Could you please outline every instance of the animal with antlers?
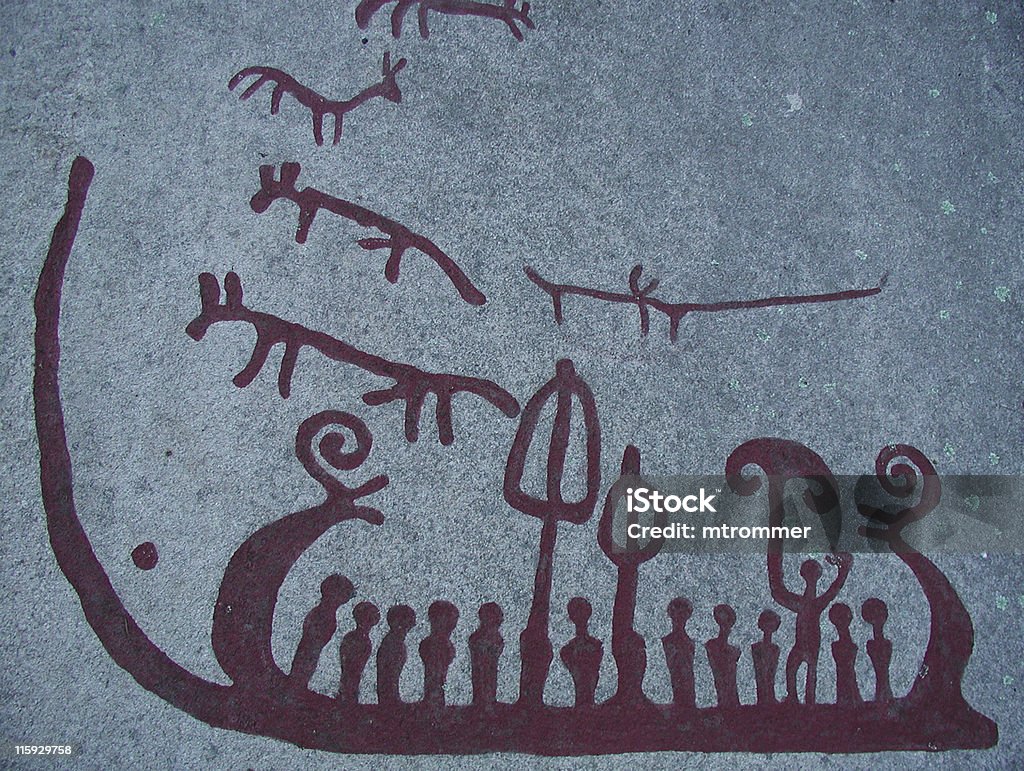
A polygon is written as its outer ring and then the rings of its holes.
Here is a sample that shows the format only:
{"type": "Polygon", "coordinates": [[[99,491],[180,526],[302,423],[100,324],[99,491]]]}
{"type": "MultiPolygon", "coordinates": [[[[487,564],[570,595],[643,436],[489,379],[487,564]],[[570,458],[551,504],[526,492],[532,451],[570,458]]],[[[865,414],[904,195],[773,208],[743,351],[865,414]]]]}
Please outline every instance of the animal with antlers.
{"type": "Polygon", "coordinates": [[[256,80],[241,93],[240,100],[247,100],[269,81],[275,84],[271,97],[271,115],[278,115],[283,95],[290,94],[311,112],[314,141],[321,147],[324,142],[323,129],[324,117],[329,114],[334,116],[333,145],[339,144],[342,134],[344,115],[370,100],[379,97],[395,103],[401,103],[402,95],[395,76],[407,65],[407,60],[401,57],[392,68],[389,53],[384,53],[382,67],[382,77],[380,82],[367,87],[348,100],[331,100],[302,84],[286,72],[272,67],[256,66],[245,68],[234,75],[227,85],[232,91],[247,78],[258,76],[256,80]]]}
{"type": "Polygon", "coordinates": [[[195,341],[201,340],[212,325],[224,322],[245,322],[251,324],[257,334],[249,363],[232,379],[237,388],[247,387],[263,369],[274,346],[282,343],[285,349],[279,366],[278,389],[282,399],[290,396],[292,379],[300,351],[304,347],[315,349],[331,360],[351,364],[365,371],[395,381],[391,387],[364,393],[363,401],[372,407],[398,402],[405,402],[405,432],[408,442],[418,441],[421,410],[429,394],[436,398],[436,420],[439,441],[445,446],[453,444],[452,397],[460,393],[470,393],[485,400],[509,417],[519,415],[519,404],[510,393],[490,380],[460,375],[429,372],[409,364],[390,360],[361,350],[339,339],[269,314],[251,310],[244,304],[241,280],[237,274],[230,272],[225,276],[223,301],[220,283],[212,274],[204,273],[199,276],[201,313],[187,325],[186,332],[195,341]]]}
{"type": "Polygon", "coordinates": [[[250,205],[254,212],[263,213],[277,200],[291,201],[299,207],[298,227],[295,234],[295,243],[305,243],[315,217],[321,209],[362,226],[380,231],[385,237],[368,237],[357,240],[357,244],[365,251],[388,250],[388,257],[385,267],[385,277],[392,285],[398,282],[402,258],[409,249],[417,250],[430,259],[442,270],[465,301],[473,305],[484,305],[486,298],[454,260],[431,240],[390,218],[350,201],[329,195],[311,187],[297,188],[297,182],[301,167],[298,162],[286,162],[281,164],[279,176],[275,176],[275,166],[265,164],[259,168],[260,188],[251,198],[250,205]]]}
{"type": "MultiPolygon", "coordinates": [[[[520,7],[516,7],[517,0],[506,0],[500,5],[470,0],[397,0],[391,14],[392,35],[396,38],[400,37],[405,16],[414,6],[418,6],[417,12],[420,35],[425,39],[429,37],[428,14],[433,11],[448,15],[481,17],[499,19],[503,21],[517,40],[521,41],[525,38],[518,25],[521,24],[530,30],[535,28],[534,22],[529,18],[530,4],[524,1],[520,7]]],[[[382,8],[395,0],[362,0],[356,10],[355,15],[358,26],[362,29],[367,29],[373,16],[382,8]]]]}

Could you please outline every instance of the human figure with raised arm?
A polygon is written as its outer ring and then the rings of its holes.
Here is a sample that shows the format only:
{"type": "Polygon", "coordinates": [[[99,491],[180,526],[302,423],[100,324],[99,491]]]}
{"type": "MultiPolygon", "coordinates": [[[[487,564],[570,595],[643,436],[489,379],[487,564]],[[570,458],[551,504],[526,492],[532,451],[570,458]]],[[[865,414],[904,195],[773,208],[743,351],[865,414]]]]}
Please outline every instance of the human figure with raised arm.
{"type": "Polygon", "coordinates": [[[805,583],[804,593],[800,594],[789,591],[783,584],[780,562],[778,570],[769,570],[769,585],[774,600],[784,607],[796,613],[794,645],[787,659],[786,668],[787,701],[798,702],[797,676],[800,665],[806,665],[805,704],[815,704],[817,667],[821,641],[820,620],[822,613],[841,591],[852,566],[852,556],[848,552],[825,556],[826,561],[837,567],[837,575],[830,586],[819,595],[817,591],[817,584],[822,574],[821,564],[812,558],[804,561],[799,571],[805,583]]]}

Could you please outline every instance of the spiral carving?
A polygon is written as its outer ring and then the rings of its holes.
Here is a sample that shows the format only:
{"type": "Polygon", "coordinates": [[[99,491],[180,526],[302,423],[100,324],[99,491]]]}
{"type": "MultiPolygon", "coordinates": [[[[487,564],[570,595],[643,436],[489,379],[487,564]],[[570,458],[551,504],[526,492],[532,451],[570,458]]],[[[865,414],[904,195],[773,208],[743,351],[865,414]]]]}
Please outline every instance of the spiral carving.
{"type": "MultiPolygon", "coordinates": [[[[782,503],[783,488],[788,480],[801,478],[816,485],[804,491],[804,502],[810,510],[823,515],[838,505],[838,495],[834,478],[828,466],[820,456],[799,442],[776,438],[760,438],[747,441],[732,452],[726,462],[727,483],[738,495],[751,496],[761,488],[763,478],[755,473],[745,477],[743,472],[749,466],[757,466],[763,471],[769,485],[770,521],[772,525],[781,525],[783,516],[782,503]]],[[[838,538],[841,527],[840,522],[829,519],[824,522],[830,542],[834,544],[838,538]]]]}
{"type": "Polygon", "coordinates": [[[351,413],[328,410],[317,413],[303,421],[296,434],[296,455],[309,475],[323,486],[330,494],[351,493],[354,489],[339,481],[327,467],[340,471],[351,471],[360,467],[369,456],[372,446],[372,435],[363,421],[351,413]],[[335,425],[343,430],[332,430],[325,434],[317,441],[317,437],[324,429],[335,425]]]}
{"type": "Polygon", "coordinates": [[[908,525],[923,518],[937,506],[941,498],[941,482],[933,465],[923,452],[912,446],[901,444],[891,444],[882,448],[877,455],[875,465],[875,475],[880,487],[894,498],[909,499],[920,486],[920,496],[916,504],[900,509],[895,513],[858,501],[858,511],[876,523],[880,523],[885,526],[864,528],[865,535],[890,541],[893,546],[902,546],[902,530],[908,525]]]}

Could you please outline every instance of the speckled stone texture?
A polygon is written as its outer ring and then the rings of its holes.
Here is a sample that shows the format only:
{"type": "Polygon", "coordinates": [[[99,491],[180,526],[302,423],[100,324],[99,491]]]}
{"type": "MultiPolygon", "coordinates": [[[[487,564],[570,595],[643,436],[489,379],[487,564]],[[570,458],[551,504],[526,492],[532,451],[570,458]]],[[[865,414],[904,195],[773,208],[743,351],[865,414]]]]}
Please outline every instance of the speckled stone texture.
{"type": "MultiPolygon", "coordinates": [[[[36,2],[0,6],[0,212],[2,305],[2,607],[0,618],[0,740],[79,745],[69,768],[449,768],[904,767],[1014,767],[1024,755],[1023,563],[1015,556],[945,556],[939,561],[973,616],[977,642],[963,687],[970,704],[1000,724],[999,746],[986,752],[833,757],[675,754],[549,759],[504,755],[428,758],[341,757],[209,727],[141,689],[101,648],[47,545],[32,408],[32,296],[75,155],[87,155],[97,169],[64,288],[61,380],[80,516],[116,590],[149,636],[178,663],[210,681],[227,682],[210,649],[212,611],[222,571],[234,549],[259,526],[318,501],[318,491],[294,456],[295,428],[322,409],[355,411],[373,430],[374,450],[355,482],[386,472],[392,483],[371,500],[386,516],[381,528],[334,528],[306,553],[283,587],[274,627],[274,654],[289,663],[322,577],[340,571],[381,608],[408,602],[420,616],[410,649],[426,635],[426,606],[443,597],[461,609],[448,699],[469,701],[467,639],[482,601],[503,605],[506,649],[498,696],[513,699],[518,678],[516,638],[529,610],[540,523],[510,508],[500,495],[505,459],[518,424],[471,395],[454,399],[454,445],[440,446],[429,399],[418,443],[405,442],[401,405],[366,407],[361,395],[388,382],[305,349],[287,401],[277,394],[278,349],[250,387],[231,385],[252,350],[252,328],[223,324],[195,343],[184,328],[199,311],[197,274],[238,272],[247,304],[397,361],[496,380],[523,404],[566,356],[591,386],[601,415],[604,483],[614,478],[624,445],[637,444],[650,474],[721,473],[731,449],[754,436],[782,436],[811,446],[838,474],[871,473],[878,449],[892,441],[916,445],[946,474],[1022,473],[1022,124],[1021,6],[1010,2],[535,2],[521,44],[500,21],[432,16],[429,40],[417,36],[414,15],[396,42],[383,10],[364,32],[354,24],[355,2],[36,2]],[[360,249],[354,240],[379,234],[321,212],[304,244],[294,243],[298,209],[283,201],[256,215],[248,202],[259,187],[259,165],[301,162],[300,183],[357,202],[426,235],[451,256],[489,299],[481,308],[464,303],[436,265],[415,251],[405,255],[397,285],[384,280],[385,253],[360,249]],[[527,263],[550,280],[624,292],[637,262],[669,302],[701,302],[827,292],[887,283],[879,296],[846,302],[687,316],[674,343],[660,315],[642,338],[635,308],[566,297],[564,324],[555,326],[550,301],[522,272],[527,263]],[[382,52],[407,58],[400,104],[375,99],[347,115],[340,144],[314,145],[308,112],[288,96],[271,116],[269,87],[241,103],[227,80],[246,65],[276,66],[333,98],[348,98],[380,78],[382,52]],[[157,545],[158,566],[142,572],[131,555],[145,541],[157,545]]],[[[666,601],[681,593],[694,601],[691,635],[701,643],[717,631],[710,609],[729,601],[739,614],[732,641],[746,651],[757,638],[756,615],[770,603],[761,557],[665,555],[644,565],[636,627],[648,640],[647,694],[661,702],[671,697],[657,638],[667,632],[666,601]]],[[[597,519],[559,528],[550,629],[557,648],[571,637],[565,602],[578,594],[594,603],[592,633],[606,640],[598,700],[612,695],[615,671],[608,640],[615,571],[595,542],[597,519]]],[[[874,594],[890,602],[894,690],[909,688],[928,637],[928,608],[912,576],[893,557],[859,558],[841,598],[853,605],[874,594]]],[[[556,659],[546,694],[552,704],[570,704],[573,684],[556,659]]],[[[338,663],[333,642],[312,683],[325,694],[337,687],[338,663]]],[[[824,623],[820,699],[832,699],[831,627],[824,623]]],[[[423,675],[414,652],[401,684],[406,699],[419,698],[423,675]]],[[[748,654],[740,663],[740,698],[752,701],[754,683],[748,654]]],[[[698,700],[714,699],[706,660],[697,672],[698,700]]],[[[779,641],[787,651],[792,619],[784,616],[779,641]]],[[[862,645],[870,630],[857,618],[853,638],[862,645]]],[[[860,655],[858,678],[870,682],[870,663],[860,655]]],[[[342,632],[352,625],[349,605],[338,615],[342,632]]]]}

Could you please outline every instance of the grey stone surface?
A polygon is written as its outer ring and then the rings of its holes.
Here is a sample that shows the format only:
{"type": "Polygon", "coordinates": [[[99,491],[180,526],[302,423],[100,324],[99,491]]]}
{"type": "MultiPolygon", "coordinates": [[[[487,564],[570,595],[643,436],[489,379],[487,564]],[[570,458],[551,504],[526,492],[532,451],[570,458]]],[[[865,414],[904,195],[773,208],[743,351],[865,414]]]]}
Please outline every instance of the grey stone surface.
{"type": "MultiPolygon", "coordinates": [[[[476,758],[344,758],[207,727],[140,688],[102,650],[48,547],[38,483],[38,450],[32,423],[32,293],[75,155],[87,155],[97,170],[64,291],[62,384],[80,515],[115,586],[148,635],[177,662],[208,679],[224,681],[208,644],[213,602],[226,559],[254,528],[315,501],[318,493],[293,456],[295,426],[326,408],[357,411],[374,430],[374,453],[362,473],[389,473],[393,483],[373,500],[388,518],[382,529],[335,529],[307,553],[285,585],[275,624],[275,653],[288,661],[321,577],[340,569],[381,606],[449,598],[463,611],[451,698],[470,695],[464,644],[478,603],[497,599],[506,609],[507,659],[528,611],[539,526],[501,500],[501,471],[516,425],[469,396],[455,401],[456,444],[442,449],[428,417],[419,443],[405,443],[399,406],[367,408],[358,397],[383,381],[304,351],[288,401],[277,396],[274,363],[246,390],[229,382],[250,354],[250,331],[223,325],[196,344],[183,331],[198,309],[196,275],[238,271],[251,304],[395,359],[495,379],[523,401],[552,374],[555,359],[569,355],[595,392],[602,418],[605,480],[612,478],[623,445],[635,442],[652,474],[720,473],[730,450],[750,437],[781,436],[809,444],[839,473],[869,473],[879,448],[894,440],[919,446],[944,473],[1022,473],[1022,14],[1010,2],[534,3],[537,28],[518,44],[499,23],[437,17],[430,40],[387,36],[385,13],[364,33],[353,24],[354,2],[114,2],[5,2],[0,9],[0,162],[3,308],[0,420],[3,424],[0,739],[81,745],[74,767],[217,768],[616,767],[878,766],[1010,767],[1024,755],[1024,720],[1020,706],[1024,581],[1019,557],[950,557],[940,561],[973,615],[978,639],[964,687],[970,703],[1000,724],[1000,744],[991,752],[825,758],[675,755],[543,760],[501,755],[476,758]],[[258,216],[249,207],[260,163],[302,162],[301,183],[366,204],[435,239],[489,295],[482,309],[463,304],[434,264],[410,252],[397,286],[383,280],[383,257],[352,244],[366,232],[321,214],[306,244],[293,243],[296,207],[280,203],[258,216]],[[848,289],[890,278],[882,295],[857,302],[688,317],[673,344],[661,318],[643,340],[631,309],[570,297],[563,326],[554,326],[549,301],[521,273],[526,262],[553,280],[624,290],[628,271],[642,261],[665,299],[703,301],[848,289]],[[331,96],[348,96],[376,78],[383,50],[408,57],[401,106],[377,101],[348,116],[340,146],[314,147],[306,113],[286,96],[279,116],[269,115],[269,90],[241,103],[225,84],[244,65],[276,65],[331,96]],[[160,547],[159,569],[140,574],[128,554],[146,539],[160,547]]],[[[731,601],[740,613],[734,643],[749,646],[767,598],[762,561],[749,558],[690,560],[669,555],[646,566],[637,626],[650,642],[665,632],[665,601],[681,592],[695,600],[694,637],[712,635],[712,605],[731,601]]],[[[894,686],[908,687],[927,639],[927,608],[910,575],[891,559],[862,560],[843,595],[852,603],[876,593],[893,606],[894,686]]],[[[607,637],[615,573],[594,542],[596,518],[583,527],[562,526],[557,552],[553,628],[557,644],[570,637],[564,602],[580,592],[594,601],[594,628],[607,637]]],[[[547,694],[555,704],[569,700],[570,678],[556,665],[547,694]]],[[[646,684],[652,697],[666,699],[669,687],[652,662],[646,684]]],[[[327,690],[337,674],[326,660],[313,684],[327,690]]],[[[598,695],[609,695],[614,666],[606,660],[598,695]]],[[[502,695],[512,696],[516,673],[503,670],[502,695]]],[[[417,694],[416,667],[402,687],[417,694]]],[[[710,673],[697,686],[709,701],[710,673]]]]}

